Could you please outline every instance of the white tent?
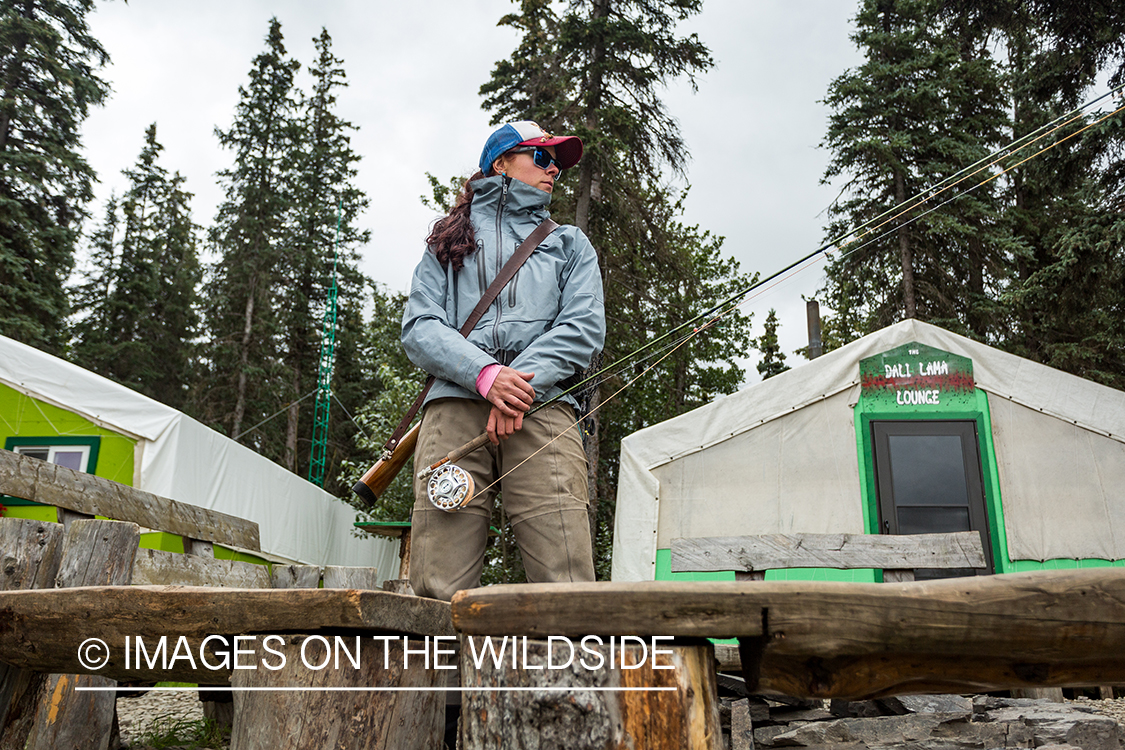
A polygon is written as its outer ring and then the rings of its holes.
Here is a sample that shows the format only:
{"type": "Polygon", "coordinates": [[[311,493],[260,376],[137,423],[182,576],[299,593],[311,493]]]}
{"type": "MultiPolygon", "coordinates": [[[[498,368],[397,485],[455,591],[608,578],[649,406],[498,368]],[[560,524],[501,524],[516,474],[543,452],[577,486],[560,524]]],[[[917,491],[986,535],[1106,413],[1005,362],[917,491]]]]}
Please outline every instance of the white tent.
{"type": "Polygon", "coordinates": [[[81,416],[101,426],[136,439],[133,486],[155,494],[256,522],[259,526],[262,552],[305,564],[369,566],[378,568],[379,578],[398,577],[397,542],[354,534],[354,510],[322,489],[289,472],[273,462],[178,411],[80,367],[0,335],[0,382],[22,393],[81,416]]]}
{"type": "Polygon", "coordinates": [[[905,321],[862,338],[817,359],[673,419],[636,432],[622,441],[613,556],[613,580],[653,580],[658,549],[670,548],[671,538],[795,532],[818,533],[865,533],[853,411],[860,394],[860,360],[914,341],[972,359],[976,387],[987,394],[1003,505],[1009,557],[1013,560],[1090,559],[1125,560],[1125,393],[998,350],[925,323],[905,321]]]}

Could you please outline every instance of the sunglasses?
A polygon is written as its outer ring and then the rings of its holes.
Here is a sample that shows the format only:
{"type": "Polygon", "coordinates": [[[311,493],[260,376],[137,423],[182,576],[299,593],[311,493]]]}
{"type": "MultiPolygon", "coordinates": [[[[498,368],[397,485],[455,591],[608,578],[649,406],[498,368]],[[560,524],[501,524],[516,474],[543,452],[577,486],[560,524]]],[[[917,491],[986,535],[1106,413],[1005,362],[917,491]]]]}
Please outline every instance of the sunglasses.
{"type": "Polygon", "coordinates": [[[548,152],[545,148],[541,147],[527,146],[510,150],[515,153],[523,153],[532,152],[534,164],[539,168],[545,171],[553,164],[557,167],[560,173],[564,170],[557,159],[548,152]]]}

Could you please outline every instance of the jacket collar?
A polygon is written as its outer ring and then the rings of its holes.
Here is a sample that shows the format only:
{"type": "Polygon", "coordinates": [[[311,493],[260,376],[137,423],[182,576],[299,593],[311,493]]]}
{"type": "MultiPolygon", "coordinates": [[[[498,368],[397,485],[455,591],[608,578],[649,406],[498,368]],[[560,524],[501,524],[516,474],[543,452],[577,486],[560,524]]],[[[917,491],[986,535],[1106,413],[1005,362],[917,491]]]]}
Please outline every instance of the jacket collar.
{"type": "Polygon", "coordinates": [[[551,194],[532,186],[504,175],[496,175],[471,182],[469,186],[474,192],[472,210],[480,209],[494,211],[502,198],[505,182],[507,186],[507,195],[505,199],[505,211],[515,214],[540,214],[540,221],[549,214],[546,210],[551,198],[551,194]]]}

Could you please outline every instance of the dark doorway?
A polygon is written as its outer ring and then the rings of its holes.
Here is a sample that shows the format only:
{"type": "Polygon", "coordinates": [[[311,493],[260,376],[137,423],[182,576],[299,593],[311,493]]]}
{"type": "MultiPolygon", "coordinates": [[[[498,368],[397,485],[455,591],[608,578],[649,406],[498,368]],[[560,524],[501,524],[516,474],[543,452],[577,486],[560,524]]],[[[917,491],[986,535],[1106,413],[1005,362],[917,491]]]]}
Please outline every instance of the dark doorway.
{"type": "Polygon", "coordinates": [[[987,568],[956,570],[917,570],[915,574],[917,580],[992,573],[994,569],[984,497],[978,437],[975,420],[945,421],[917,420],[913,421],[873,421],[872,431],[876,484],[882,533],[894,534],[918,534],[978,530],[985,551],[987,568]]]}

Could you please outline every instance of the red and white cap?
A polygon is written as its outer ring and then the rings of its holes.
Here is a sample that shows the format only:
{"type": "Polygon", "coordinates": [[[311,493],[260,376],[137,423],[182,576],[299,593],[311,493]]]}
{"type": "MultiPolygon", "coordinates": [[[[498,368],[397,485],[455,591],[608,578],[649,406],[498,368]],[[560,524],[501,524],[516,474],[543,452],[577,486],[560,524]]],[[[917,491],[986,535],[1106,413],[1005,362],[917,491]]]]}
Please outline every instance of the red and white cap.
{"type": "Polygon", "coordinates": [[[532,121],[517,121],[502,125],[490,135],[482,151],[479,165],[482,172],[488,174],[494,161],[505,152],[518,146],[555,146],[557,160],[562,169],[573,167],[582,158],[583,146],[581,139],[576,136],[553,136],[532,121]]]}

